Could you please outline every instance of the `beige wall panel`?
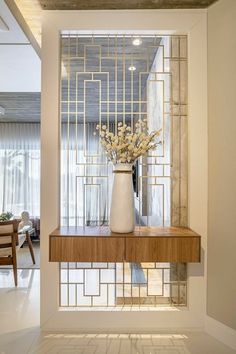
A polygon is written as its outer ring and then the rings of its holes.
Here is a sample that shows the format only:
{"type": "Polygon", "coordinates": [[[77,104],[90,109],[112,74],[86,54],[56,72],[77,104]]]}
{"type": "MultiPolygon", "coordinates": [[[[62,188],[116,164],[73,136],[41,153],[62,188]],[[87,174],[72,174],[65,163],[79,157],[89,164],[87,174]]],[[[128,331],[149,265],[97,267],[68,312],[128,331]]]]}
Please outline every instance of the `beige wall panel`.
{"type": "Polygon", "coordinates": [[[207,297],[207,314],[217,320],[231,327],[236,329],[236,259],[235,255],[236,247],[236,189],[235,185],[236,165],[236,121],[235,117],[236,107],[235,95],[236,81],[235,69],[236,57],[236,21],[236,0],[222,0],[209,8],[208,17],[208,87],[209,109],[209,194],[208,215],[209,219],[208,230],[208,274],[207,297]]]}

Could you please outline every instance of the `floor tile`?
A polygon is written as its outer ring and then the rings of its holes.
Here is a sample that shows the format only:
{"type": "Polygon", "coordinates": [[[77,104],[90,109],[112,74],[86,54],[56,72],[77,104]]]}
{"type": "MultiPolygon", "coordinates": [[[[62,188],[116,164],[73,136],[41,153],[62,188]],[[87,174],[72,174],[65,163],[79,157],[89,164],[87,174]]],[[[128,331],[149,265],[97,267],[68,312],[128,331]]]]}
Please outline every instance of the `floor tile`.
{"type": "Polygon", "coordinates": [[[39,330],[39,297],[40,275],[39,270],[22,269],[18,271],[19,284],[17,288],[14,287],[12,270],[6,269],[0,269],[0,354],[111,354],[236,354],[236,352],[202,331],[173,333],[163,332],[152,334],[98,334],[54,333],[45,333],[39,330]]]}

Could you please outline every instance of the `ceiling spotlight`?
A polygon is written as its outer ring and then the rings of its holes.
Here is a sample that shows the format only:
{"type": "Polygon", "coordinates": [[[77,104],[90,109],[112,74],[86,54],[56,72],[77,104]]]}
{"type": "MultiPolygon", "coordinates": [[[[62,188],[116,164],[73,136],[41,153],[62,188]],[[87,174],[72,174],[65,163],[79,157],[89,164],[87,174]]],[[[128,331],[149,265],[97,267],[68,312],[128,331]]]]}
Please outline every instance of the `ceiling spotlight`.
{"type": "Polygon", "coordinates": [[[134,46],[138,46],[142,44],[142,39],[139,37],[137,37],[133,39],[132,43],[134,46]]]}
{"type": "Polygon", "coordinates": [[[137,68],[133,65],[132,65],[127,69],[130,71],[135,71],[136,69],[137,68]]]}

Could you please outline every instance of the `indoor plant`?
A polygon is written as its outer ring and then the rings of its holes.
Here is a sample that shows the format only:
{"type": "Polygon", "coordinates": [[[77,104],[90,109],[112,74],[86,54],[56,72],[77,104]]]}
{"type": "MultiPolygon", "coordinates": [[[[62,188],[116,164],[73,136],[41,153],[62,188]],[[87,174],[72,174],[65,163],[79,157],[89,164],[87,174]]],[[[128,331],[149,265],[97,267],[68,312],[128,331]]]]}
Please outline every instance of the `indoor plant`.
{"type": "Polygon", "coordinates": [[[0,222],[7,221],[11,220],[13,218],[13,214],[10,212],[2,212],[4,213],[0,214],[0,222]]]}

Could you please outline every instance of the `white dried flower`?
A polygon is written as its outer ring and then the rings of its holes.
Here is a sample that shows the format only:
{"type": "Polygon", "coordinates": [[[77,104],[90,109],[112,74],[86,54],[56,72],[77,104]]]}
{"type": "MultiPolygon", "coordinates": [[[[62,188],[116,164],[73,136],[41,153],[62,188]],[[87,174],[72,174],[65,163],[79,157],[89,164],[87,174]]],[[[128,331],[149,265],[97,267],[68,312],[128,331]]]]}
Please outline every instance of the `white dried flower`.
{"type": "Polygon", "coordinates": [[[136,159],[142,155],[146,154],[150,150],[154,150],[158,145],[155,139],[160,135],[160,130],[149,133],[147,127],[146,119],[144,120],[139,119],[135,126],[136,128],[133,134],[131,127],[121,122],[118,123],[118,134],[115,135],[113,132],[110,132],[106,125],[97,125],[96,129],[99,130],[100,137],[101,143],[109,160],[110,160],[114,163],[134,163],[136,159]]]}

